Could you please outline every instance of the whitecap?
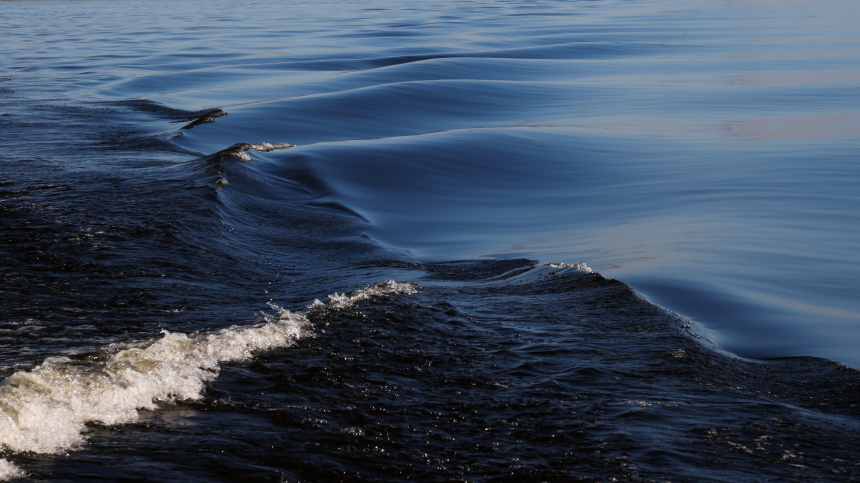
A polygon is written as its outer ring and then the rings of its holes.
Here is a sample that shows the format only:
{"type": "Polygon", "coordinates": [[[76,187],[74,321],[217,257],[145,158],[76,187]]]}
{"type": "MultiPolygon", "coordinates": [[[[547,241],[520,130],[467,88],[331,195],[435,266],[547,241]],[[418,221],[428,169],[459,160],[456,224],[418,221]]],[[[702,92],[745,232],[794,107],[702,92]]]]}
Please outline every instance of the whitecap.
{"type": "MultiPolygon", "coordinates": [[[[218,376],[222,364],[250,359],[256,352],[293,346],[298,340],[315,334],[306,312],[294,312],[272,305],[275,314],[267,314],[255,325],[230,327],[214,332],[185,333],[162,331],[162,337],[136,343],[105,348],[100,359],[81,361],[66,357],[50,357],[31,370],[16,372],[0,383],[0,449],[9,452],[58,453],[78,447],[84,443],[85,424],[93,422],[109,425],[126,424],[139,420],[138,409],[156,409],[158,403],[169,403],[179,400],[201,400],[206,385],[218,376]]],[[[327,305],[316,300],[308,309],[343,308],[367,299],[395,294],[415,294],[417,285],[389,280],[348,294],[332,294],[327,305]]],[[[25,475],[13,463],[0,458],[0,479],[9,479],[25,475]]]]}

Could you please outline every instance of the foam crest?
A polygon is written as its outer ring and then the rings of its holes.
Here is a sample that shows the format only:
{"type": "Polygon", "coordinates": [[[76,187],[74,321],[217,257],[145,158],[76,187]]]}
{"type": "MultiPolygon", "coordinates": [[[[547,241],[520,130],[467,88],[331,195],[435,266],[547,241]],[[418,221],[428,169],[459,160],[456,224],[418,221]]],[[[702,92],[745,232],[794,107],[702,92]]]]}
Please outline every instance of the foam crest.
{"type": "Polygon", "coordinates": [[[0,389],[0,444],[7,450],[53,453],[72,447],[83,442],[82,432],[86,423],[95,422],[109,425],[133,422],[138,418],[137,409],[155,409],[157,402],[200,399],[206,383],[217,377],[221,363],[246,359],[255,351],[290,346],[298,339],[310,334],[310,325],[305,315],[279,310],[276,315],[270,316],[260,325],[249,327],[233,327],[209,334],[188,334],[164,332],[163,338],[118,350],[103,362],[80,362],[65,358],[50,358],[32,370],[17,372],[5,380],[0,389]]]}
{"type": "Polygon", "coordinates": [[[16,466],[12,463],[5,459],[0,459],[0,480],[9,480],[21,477],[26,476],[26,474],[16,466]]]}
{"type": "Polygon", "coordinates": [[[348,308],[358,302],[377,297],[385,296],[393,294],[412,294],[417,293],[418,285],[411,282],[397,282],[389,279],[384,282],[378,283],[353,292],[341,294],[336,293],[329,295],[329,300],[326,304],[316,299],[311,307],[321,308],[326,307],[336,309],[348,308]]]}
{"type": "Polygon", "coordinates": [[[257,144],[241,143],[235,144],[227,148],[212,155],[211,158],[220,160],[226,157],[235,157],[247,162],[252,161],[252,158],[246,152],[252,150],[262,152],[269,152],[286,149],[293,147],[295,146],[285,142],[281,142],[279,143],[261,143],[257,144]]]}
{"type": "Polygon", "coordinates": [[[278,150],[286,149],[294,146],[285,142],[271,144],[271,143],[250,144],[249,147],[250,149],[262,152],[270,152],[278,150]]]}
{"type": "MultiPolygon", "coordinates": [[[[297,340],[314,335],[306,313],[289,311],[271,304],[276,313],[264,315],[260,323],[250,326],[235,326],[215,332],[186,334],[164,331],[161,338],[128,345],[109,347],[92,360],[76,360],[66,357],[51,357],[32,370],[16,372],[0,384],[0,448],[5,451],[18,452],[55,453],[74,448],[84,442],[85,424],[93,422],[109,425],[129,423],[138,420],[138,409],[156,409],[158,403],[201,399],[207,383],[217,378],[222,363],[248,360],[256,352],[292,346],[297,340]]],[[[324,307],[342,308],[363,300],[393,294],[410,294],[416,292],[416,285],[389,280],[348,294],[333,294],[327,304],[316,301],[308,309],[324,307]]],[[[0,480],[24,476],[23,472],[8,460],[0,459],[0,480]]]]}
{"type": "Polygon", "coordinates": [[[548,263],[546,266],[553,268],[570,268],[588,273],[592,273],[593,271],[586,263],[582,262],[578,262],[573,264],[563,263],[548,263]]]}

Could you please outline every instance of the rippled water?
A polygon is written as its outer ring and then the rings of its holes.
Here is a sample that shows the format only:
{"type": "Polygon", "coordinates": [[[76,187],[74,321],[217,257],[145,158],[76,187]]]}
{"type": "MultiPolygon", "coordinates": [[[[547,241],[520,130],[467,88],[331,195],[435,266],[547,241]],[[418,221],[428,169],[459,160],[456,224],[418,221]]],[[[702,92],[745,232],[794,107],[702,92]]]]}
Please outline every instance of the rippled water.
{"type": "Polygon", "coordinates": [[[6,381],[0,389],[0,473],[40,480],[178,479],[200,481],[577,479],[651,481],[843,481],[858,477],[857,409],[860,331],[859,164],[860,11],[854,2],[726,1],[452,2],[174,2],[0,1],[0,229],[0,366],[6,381]]]}

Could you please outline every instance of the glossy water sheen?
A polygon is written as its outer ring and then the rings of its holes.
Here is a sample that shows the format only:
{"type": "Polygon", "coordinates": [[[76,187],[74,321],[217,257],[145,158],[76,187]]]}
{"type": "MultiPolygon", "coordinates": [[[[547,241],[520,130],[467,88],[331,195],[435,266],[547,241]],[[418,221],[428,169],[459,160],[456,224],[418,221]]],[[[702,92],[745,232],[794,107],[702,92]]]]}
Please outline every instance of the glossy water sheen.
{"type": "Polygon", "coordinates": [[[627,479],[636,481],[843,480],[856,477],[858,372],[860,337],[860,190],[860,39],[856,1],[750,1],[244,2],[0,1],[0,360],[7,383],[0,388],[1,475],[60,481],[121,478],[246,481],[377,479],[627,479]],[[314,299],[365,287],[389,278],[419,285],[384,285],[314,306],[314,299]],[[546,263],[586,261],[599,275],[546,263]]]}

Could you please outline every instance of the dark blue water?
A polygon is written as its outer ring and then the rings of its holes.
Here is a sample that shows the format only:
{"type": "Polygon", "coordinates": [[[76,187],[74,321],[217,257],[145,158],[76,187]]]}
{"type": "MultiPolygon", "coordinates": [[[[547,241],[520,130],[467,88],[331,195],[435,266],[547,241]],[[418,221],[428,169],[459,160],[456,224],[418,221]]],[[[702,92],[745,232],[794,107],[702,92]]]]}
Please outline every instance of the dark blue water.
{"type": "Polygon", "coordinates": [[[856,3],[771,1],[405,2],[184,2],[0,1],[0,371],[0,438],[2,475],[40,480],[306,481],[310,480],[849,481],[857,478],[860,317],[860,190],[860,41],[856,3]]]}

